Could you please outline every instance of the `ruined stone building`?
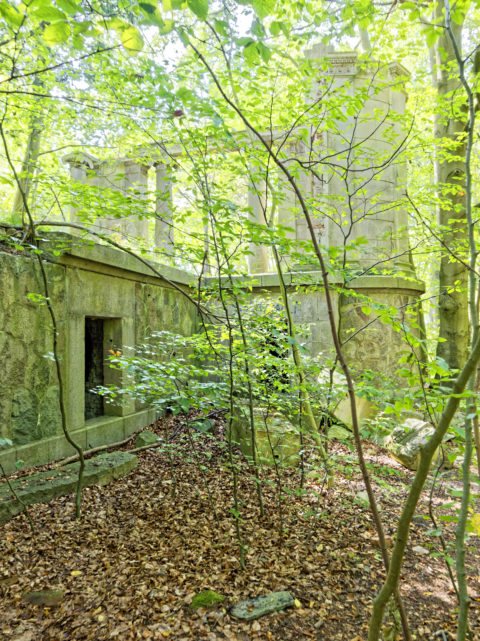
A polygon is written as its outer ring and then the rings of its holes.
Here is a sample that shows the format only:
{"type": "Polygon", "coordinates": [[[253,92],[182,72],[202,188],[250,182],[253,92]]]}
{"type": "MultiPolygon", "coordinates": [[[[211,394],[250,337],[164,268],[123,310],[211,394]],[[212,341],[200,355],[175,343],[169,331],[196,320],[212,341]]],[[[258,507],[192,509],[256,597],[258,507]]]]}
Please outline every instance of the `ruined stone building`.
{"type": "MultiPolygon", "coordinates": [[[[119,249],[91,240],[79,240],[79,231],[73,228],[67,233],[50,232],[42,243],[51,296],[58,322],[68,426],[77,442],[86,448],[121,440],[154,420],[154,411],[134,403],[106,404],[89,390],[98,384],[120,383],[123,374],[108,367],[104,360],[110,348],[133,348],[154,330],[167,329],[188,335],[199,329],[198,310],[182,292],[197,286],[193,274],[172,265],[156,264],[155,269],[119,249]]],[[[423,284],[416,279],[409,257],[406,211],[397,203],[404,179],[403,166],[392,152],[390,162],[376,163],[375,157],[402,143],[394,117],[404,112],[406,97],[401,80],[407,73],[398,63],[374,72],[360,66],[356,53],[330,53],[317,90],[321,91],[326,77],[331,91],[353,91],[381,83],[368,96],[362,110],[371,116],[347,115],[342,123],[352,149],[361,141],[353,157],[339,154],[338,164],[347,163],[352,181],[364,180],[364,186],[355,190],[347,225],[351,224],[350,242],[364,236],[369,242],[353,252],[350,261],[356,275],[348,284],[350,291],[398,308],[400,314],[423,293],[423,284]]],[[[13,469],[17,459],[33,465],[73,454],[62,433],[58,400],[58,382],[51,356],[52,336],[45,307],[28,295],[44,292],[35,260],[18,252],[0,251],[2,294],[0,298],[0,341],[2,346],[0,436],[11,440],[14,445],[0,452],[0,460],[7,471],[13,469]]],[[[168,160],[158,150],[107,163],[83,153],[65,157],[73,179],[79,183],[127,192],[133,187],[139,199],[147,192],[149,171],[156,175],[155,228],[134,214],[121,219],[106,217],[96,222],[96,229],[104,233],[124,233],[133,238],[142,238],[161,252],[168,253],[176,243],[172,229],[171,184],[172,158],[182,150],[170,149],[168,160]]],[[[314,263],[298,265],[286,257],[284,267],[296,323],[309,325],[308,349],[312,355],[331,351],[330,331],[320,273],[314,263]]],[[[338,197],[345,189],[340,169],[328,176],[306,171],[298,178],[304,198],[320,203],[318,216],[328,209],[318,228],[322,246],[341,248],[345,241],[340,222],[345,213],[345,203],[338,197]]],[[[355,366],[387,373],[395,370],[401,341],[390,326],[376,322],[345,345],[346,356],[355,366]]],[[[252,243],[248,260],[249,274],[235,277],[255,297],[279,297],[279,282],[267,247],[252,243]]],[[[287,227],[290,238],[307,252],[310,236],[294,190],[285,182],[277,222],[287,227]]],[[[344,337],[370,320],[357,297],[334,291],[335,313],[344,337]]],[[[249,190],[248,203],[251,220],[263,225],[262,195],[266,186],[256,182],[249,190]]],[[[310,145],[338,151],[346,141],[338,131],[310,137],[310,145]]],[[[290,138],[288,142],[295,157],[308,156],[305,141],[290,138]]],[[[314,49],[308,54],[313,61],[322,53],[314,49]]],[[[71,221],[79,220],[74,208],[71,221]]]]}

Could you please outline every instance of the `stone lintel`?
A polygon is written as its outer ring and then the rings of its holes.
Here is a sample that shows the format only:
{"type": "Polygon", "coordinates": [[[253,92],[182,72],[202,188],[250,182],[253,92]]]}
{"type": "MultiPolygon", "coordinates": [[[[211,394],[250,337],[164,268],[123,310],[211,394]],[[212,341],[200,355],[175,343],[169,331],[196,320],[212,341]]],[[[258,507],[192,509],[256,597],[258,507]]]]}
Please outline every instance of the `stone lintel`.
{"type": "Polygon", "coordinates": [[[92,155],[84,151],[76,151],[65,155],[62,157],[62,161],[66,164],[73,166],[86,166],[90,169],[93,169],[97,167],[101,164],[100,160],[92,155]]]}
{"type": "MultiPolygon", "coordinates": [[[[365,275],[351,280],[347,288],[354,290],[364,289],[387,290],[404,290],[412,292],[421,293],[425,292],[425,286],[423,282],[413,277],[410,278],[402,276],[392,275],[365,275]]],[[[236,286],[240,285],[245,287],[254,289],[277,288],[280,286],[279,278],[277,274],[255,274],[250,276],[233,276],[233,282],[236,286]]],[[[320,271],[309,271],[307,272],[289,272],[284,274],[284,281],[287,286],[317,286],[323,288],[323,284],[320,271]]],[[[342,280],[329,277],[330,285],[336,286],[341,284],[342,280]]],[[[227,279],[222,284],[227,290],[230,286],[227,279]]],[[[204,280],[208,286],[210,280],[217,282],[217,279],[211,279],[208,278],[204,280]]]]}
{"type": "MultiPolygon", "coordinates": [[[[41,244],[42,249],[46,252],[48,260],[63,265],[74,266],[111,275],[123,276],[135,280],[145,281],[145,277],[149,277],[156,281],[162,280],[157,274],[144,263],[131,254],[109,246],[98,244],[98,241],[83,239],[64,232],[42,232],[42,237],[46,239],[41,244]],[[55,256],[49,252],[57,249],[62,252],[60,256],[55,256]],[[129,277],[125,272],[131,273],[129,277]]],[[[167,279],[177,284],[190,285],[195,281],[195,276],[177,268],[164,265],[148,260],[149,264],[167,279]]]]}

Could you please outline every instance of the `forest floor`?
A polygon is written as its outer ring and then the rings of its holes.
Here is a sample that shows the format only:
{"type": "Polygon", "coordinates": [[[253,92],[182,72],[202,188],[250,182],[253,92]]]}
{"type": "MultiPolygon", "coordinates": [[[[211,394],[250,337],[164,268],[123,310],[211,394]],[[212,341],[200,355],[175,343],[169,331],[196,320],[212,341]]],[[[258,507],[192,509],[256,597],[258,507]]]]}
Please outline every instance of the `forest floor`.
{"type": "MultiPolygon", "coordinates": [[[[240,566],[232,497],[232,477],[224,452],[215,439],[201,435],[194,443],[186,437],[177,416],[152,427],[160,435],[176,433],[172,443],[181,448],[168,454],[157,449],[139,452],[139,467],[124,478],[104,487],[90,487],[83,490],[83,520],[75,522],[73,497],[65,497],[29,508],[37,532],[33,535],[24,514],[0,526],[0,639],[18,641],[137,639],[272,641],[366,641],[371,602],[385,575],[376,536],[364,497],[364,489],[352,452],[344,445],[332,445],[332,455],[337,469],[334,489],[322,487],[321,479],[305,474],[304,493],[298,492],[300,476],[299,470],[281,470],[281,502],[276,471],[262,468],[265,515],[260,517],[254,481],[245,464],[238,478],[242,542],[247,547],[244,572],[240,566]],[[286,589],[298,600],[296,607],[247,623],[231,617],[228,607],[239,600],[286,589]],[[50,589],[63,590],[64,598],[56,607],[35,606],[21,600],[23,592],[50,589]],[[191,610],[190,602],[197,593],[208,588],[227,597],[221,605],[191,610]]],[[[428,532],[432,526],[428,514],[429,491],[425,492],[415,518],[400,583],[415,640],[430,641],[454,639],[456,601],[441,554],[439,539],[428,532]]],[[[372,444],[366,448],[387,533],[392,538],[397,517],[413,475],[372,444]]],[[[480,639],[480,538],[470,537],[467,554],[473,639],[480,639]]],[[[433,493],[432,501],[436,515],[452,513],[445,489],[458,473],[450,470],[433,493]]],[[[453,525],[446,523],[445,534],[448,546],[453,544],[453,525]]],[[[217,437],[222,435],[221,419],[216,424],[217,437]]]]}

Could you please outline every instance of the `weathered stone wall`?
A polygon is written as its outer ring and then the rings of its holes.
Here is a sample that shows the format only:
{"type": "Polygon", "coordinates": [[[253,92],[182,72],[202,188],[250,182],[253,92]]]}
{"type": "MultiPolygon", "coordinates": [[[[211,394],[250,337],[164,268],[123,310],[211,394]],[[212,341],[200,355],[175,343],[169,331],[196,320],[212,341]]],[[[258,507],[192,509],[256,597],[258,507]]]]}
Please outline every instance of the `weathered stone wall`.
{"type": "MultiPolygon", "coordinates": [[[[343,349],[348,362],[354,368],[371,370],[392,378],[401,354],[409,347],[402,339],[402,335],[389,324],[376,319],[375,306],[393,308],[398,312],[397,321],[418,324],[418,308],[414,306],[425,289],[420,281],[392,276],[376,276],[363,276],[352,283],[352,295],[338,293],[333,282],[331,293],[336,324],[342,341],[346,341],[343,349]],[[371,310],[369,314],[364,313],[369,305],[371,310]],[[406,316],[409,309],[413,314],[406,316]]],[[[306,328],[305,346],[311,356],[319,356],[323,362],[334,356],[334,349],[324,291],[321,285],[321,275],[316,272],[307,272],[303,274],[285,275],[288,287],[290,306],[295,323],[306,328]]],[[[281,306],[281,299],[277,276],[269,274],[242,280],[257,299],[276,299],[281,306]]]]}
{"type": "MultiPolygon", "coordinates": [[[[41,301],[35,302],[28,295],[44,294],[38,263],[24,256],[0,252],[1,293],[0,298],[0,350],[1,356],[0,379],[0,435],[20,445],[57,434],[60,423],[58,399],[58,383],[54,363],[47,355],[52,352],[51,321],[46,307],[41,301]]],[[[59,265],[47,264],[46,269],[51,295],[55,302],[55,309],[60,318],[65,318],[66,302],[65,268],[59,265]]],[[[59,350],[65,351],[65,333],[59,332],[59,350]]]]}
{"type": "MultiPolygon", "coordinates": [[[[68,429],[81,446],[88,448],[122,439],[155,419],[155,412],[131,401],[103,406],[103,415],[86,420],[85,347],[86,317],[102,323],[103,353],[106,358],[110,349],[127,349],[141,344],[152,332],[165,329],[189,336],[198,329],[197,307],[173,285],[188,292],[193,278],[176,268],[156,265],[157,273],[128,254],[97,244],[84,245],[67,235],[52,235],[46,245],[44,257],[50,295],[57,317],[59,351],[61,355],[68,429]],[[59,245],[63,248],[61,255],[51,251],[59,245]]],[[[36,258],[24,255],[0,252],[1,285],[0,306],[0,345],[2,357],[0,372],[0,436],[13,440],[14,446],[0,453],[0,460],[6,469],[13,469],[17,459],[33,465],[73,454],[63,435],[58,400],[59,387],[53,360],[51,323],[46,306],[42,303],[43,287],[36,258]]],[[[424,289],[418,281],[391,276],[364,276],[356,280],[354,290],[358,296],[333,293],[336,318],[342,341],[374,319],[375,310],[367,314],[368,297],[378,303],[396,308],[401,321],[408,303],[415,302],[424,289]]],[[[295,323],[306,327],[305,344],[312,356],[321,355],[326,360],[332,353],[332,340],[320,274],[312,271],[301,274],[285,274],[295,323]]],[[[345,352],[351,365],[391,375],[405,346],[400,337],[390,326],[376,321],[345,344],[345,352]]],[[[281,304],[277,275],[270,274],[236,279],[254,298],[273,298],[281,304]]],[[[103,382],[123,385],[125,374],[104,366],[103,382]]]]}
{"type": "MultiPolygon", "coordinates": [[[[108,348],[125,349],[139,344],[153,331],[164,329],[189,335],[197,329],[196,308],[182,293],[133,257],[104,246],[82,245],[66,235],[60,235],[63,252],[59,257],[49,251],[59,244],[57,235],[45,246],[44,263],[58,326],[58,345],[61,358],[68,429],[83,448],[119,440],[152,421],[156,414],[130,401],[117,405],[99,405],[93,415],[89,410],[85,364],[86,318],[93,318],[101,327],[104,359],[108,354],[108,348]]],[[[0,435],[11,440],[14,446],[0,453],[0,460],[6,469],[12,469],[16,460],[23,460],[28,464],[35,464],[69,455],[71,451],[63,435],[59,405],[59,390],[52,350],[51,320],[46,306],[34,298],[44,294],[37,258],[0,251],[1,286],[0,305],[0,345],[2,357],[0,372],[0,435]]],[[[190,277],[179,270],[157,265],[170,281],[187,290],[190,277]]],[[[105,383],[122,383],[123,374],[105,366],[103,374],[105,383]]]]}
{"type": "Polygon", "coordinates": [[[419,311],[414,305],[418,300],[418,296],[422,292],[399,288],[389,289],[367,288],[363,289],[361,298],[342,294],[338,299],[340,323],[340,338],[344,344],[343,351],[348,362],[355,368],[363,370],[369,370],[380,373],[390,378],[395,378],[395,372],[401,365],[398,361],[404,353],[410,349],[408,344],[404,339],[404,334],[398,330],[398,323],[403,324],[407,327],[413,327],[414,332],[418,337],[419,311]],[[391,323],[376,319],[377,311],[370,306],[371,310],[368,314],[369,300],[396,311],[395,319],[397,328],[391,323]]]}
{"type": "Polygon", "coordinates": [[[139,343],[147,336],[157,331],[166,330],[185,335],[190,335],[196,330],[196,314],[192,312],[192,303],[179,292],[169,288],[160,288],[146,283],[136,283],[135,297],[136,307],[135,345],[139,343]]]}

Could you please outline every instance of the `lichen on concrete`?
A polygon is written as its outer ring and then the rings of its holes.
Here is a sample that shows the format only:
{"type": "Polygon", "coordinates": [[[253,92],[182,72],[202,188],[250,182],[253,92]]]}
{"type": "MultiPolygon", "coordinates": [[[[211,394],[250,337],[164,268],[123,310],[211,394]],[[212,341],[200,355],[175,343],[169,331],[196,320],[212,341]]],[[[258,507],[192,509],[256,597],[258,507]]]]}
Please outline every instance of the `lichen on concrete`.
{"type": "MultiPolygon", "coordinates": [[[[73,463],[57,469],[37,473],[14,480],[10,483],[20,501],[16,498],[7,482],[0,483],[0,522],[7,521],[24,510],[24,506],[42,502],[46,502],[56,497],[71,494],[76,491],[78,476],[79,463],[73,463]]],[[[83,479],[83,487],[91,485],[104,485],[127,474],[137,466],[138,460],[136,456],[127,452],[117,451],[99,455],[86,461],[83,479]]]]}

